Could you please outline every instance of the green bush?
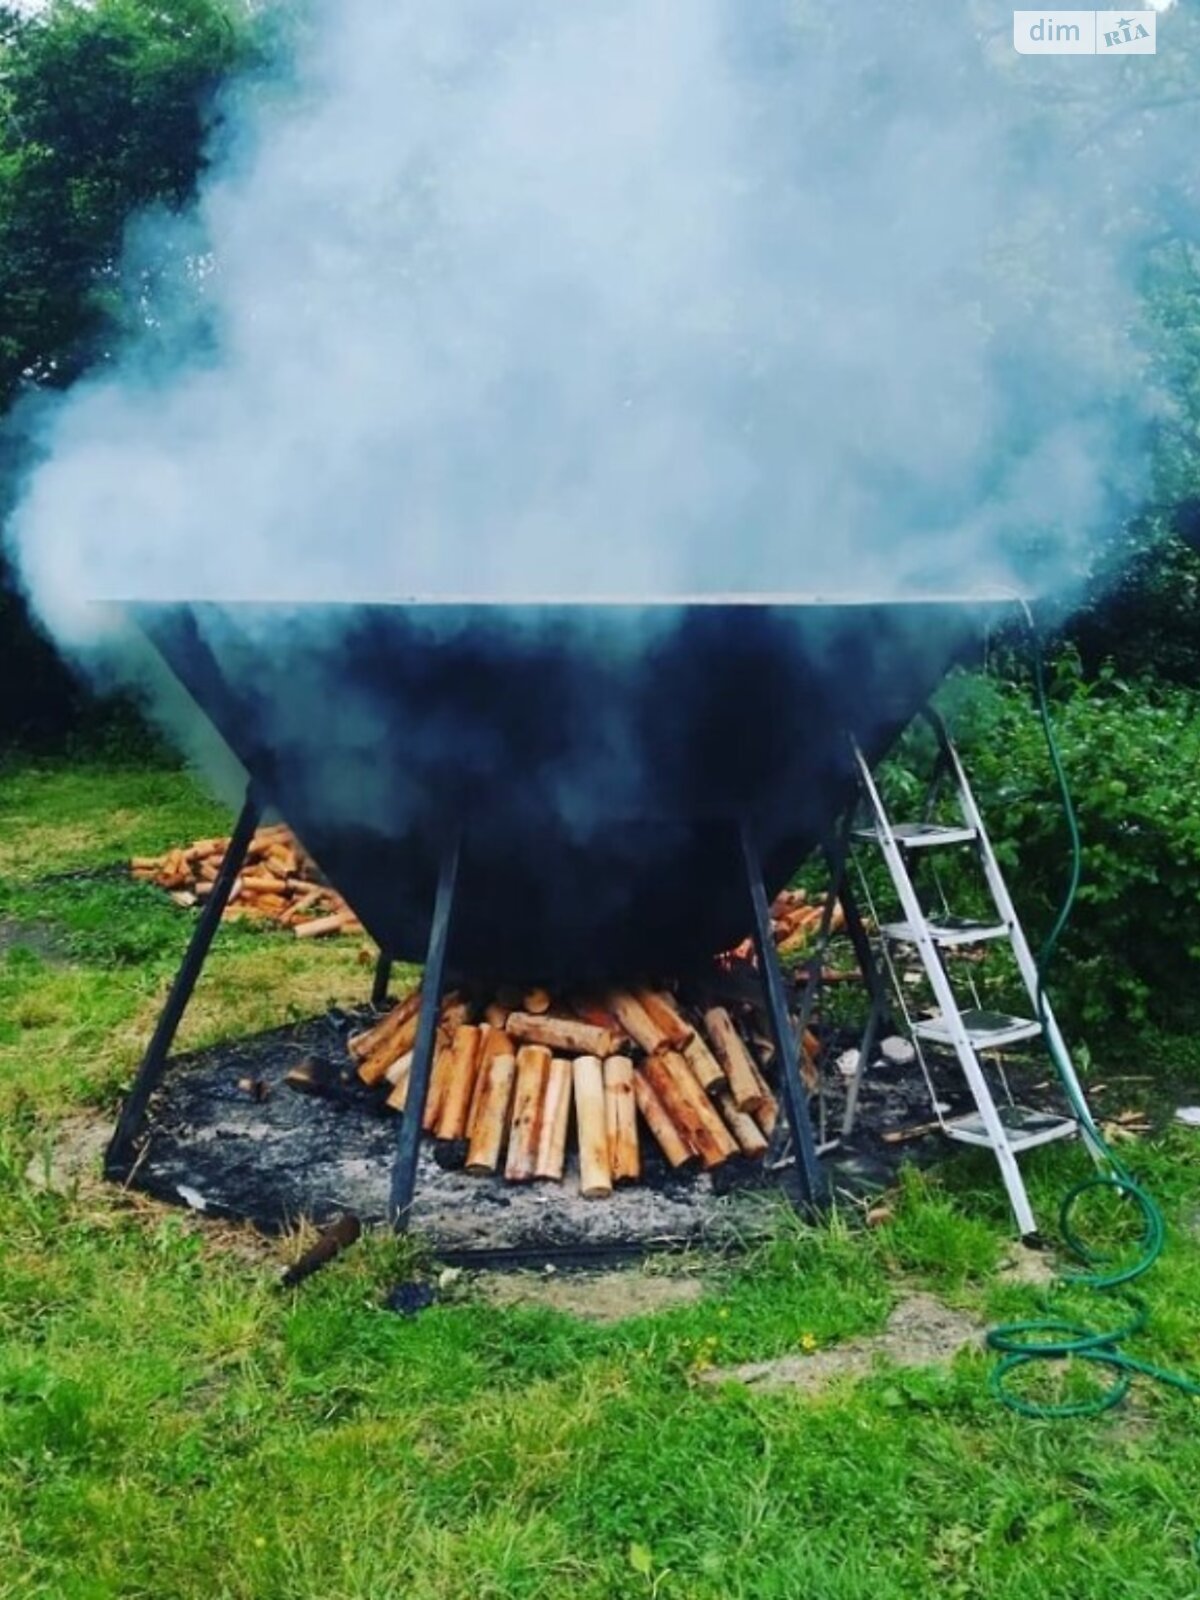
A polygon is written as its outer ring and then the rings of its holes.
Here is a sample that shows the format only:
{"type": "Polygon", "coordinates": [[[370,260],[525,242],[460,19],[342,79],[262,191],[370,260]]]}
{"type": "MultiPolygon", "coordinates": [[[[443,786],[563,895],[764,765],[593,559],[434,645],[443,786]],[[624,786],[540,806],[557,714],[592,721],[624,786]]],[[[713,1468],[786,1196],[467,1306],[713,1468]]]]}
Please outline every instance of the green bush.
{"type": "MultiPolygon", "coordinates": [[[[1187,1029],[1200,1015],[1200,693],[1150,680],[1125,682],[1109,668],[1087,681],[1070,651],[1059,659],[1050,675],[1051,716],[1078,815],[1083,844],[1083,872],[1077,904],[1049,979],[1056,1003],[1075,1029],[1154,1023],[1160,1029],[1187,1029]]],[[[1066,889],[1070,866],[1068,833],[1030,685],[962,675],[943,690],[944,705],[1026,929],[1033,941],[1045,937],[1066,889]]]]}

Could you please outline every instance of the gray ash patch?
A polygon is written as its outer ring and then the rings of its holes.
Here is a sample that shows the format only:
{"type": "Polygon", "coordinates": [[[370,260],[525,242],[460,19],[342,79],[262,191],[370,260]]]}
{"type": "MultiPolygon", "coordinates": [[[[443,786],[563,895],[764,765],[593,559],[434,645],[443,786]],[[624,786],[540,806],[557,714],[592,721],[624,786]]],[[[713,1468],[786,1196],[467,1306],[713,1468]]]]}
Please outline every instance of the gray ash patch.
{"type": "MultiPolygon", "coordinates": [[[[366,1090],[353,1072],[345,1041],[372,1014],[332,1012],[327,1016],[176,1058],[152,1104],[146,1149],[132,1180],[135,1186],[169,1201],[199,1206],[209,1215],[247,1220],[272,1233],[305,1218],[321,1224],[348,1210],[367,1222],[385,1221],[400,1119],[382,1108],[385,1090],[366,1090]],[[285,1084],[285,1074],[308,1056],[326,1063],[333,1099],[300,1093],[285,1084]],[[262,1100],[238,1085],[245,1079],[266,1086],[262,1100]]],[[[443,1168],[432,1140],[422,1141],[412,1226],[442,1258],[585,1259],[696,1245],[725,1248],[767,1232],[782,1195],[793,1199],[794,1168],[773,1172],[738,1161],[710,1173],[673,1173],[643,1132],[643,1180],[601,1201],[583,1199],[573,1162],[563,1183],[518,1185],[443,1168]]],[[[892,1143],[884,1135],[930,1124],[934,1115],[919,1068],[880,1064],[864,1078],[856,1135],[825,1158],[835,1192],[860,1198],[890,1186],[905,1161],[926,1165],[947,1158],[948,1146],[936,1133],[892,1143]]],[[[969,1109],[969,1094],[949,1063],[935,1077],[935,1089],[954,1111],[969,1109]]],[[[831,1134],[839,1129],[846,1084],[830,1072],[826,1124],[831,1134]]]]}

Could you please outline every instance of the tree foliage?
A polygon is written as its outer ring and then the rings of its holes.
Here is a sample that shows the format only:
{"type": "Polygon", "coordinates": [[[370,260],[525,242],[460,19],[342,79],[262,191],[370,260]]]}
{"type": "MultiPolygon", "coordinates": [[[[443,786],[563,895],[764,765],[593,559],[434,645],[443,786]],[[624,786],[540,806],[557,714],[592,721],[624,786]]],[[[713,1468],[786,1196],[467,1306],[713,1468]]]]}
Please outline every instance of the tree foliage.
{"type": "MultiPolygon", "coordinates": [[[[122,247],[128,219],[146,206],[184,207],[195,193],[215,112],[215,93],[224,78],[250,55],[250,35],[243,13],[218,0],[56,0],[33,15],[0,6],[0,384],[0,416],[21,396],[41,388],[64,388],[106,356],[117,329],[117,308],[137,298],[123,281],[122,247]]],[[[72,720],[86,699],[47,643],[31,628],[0,558],[0,683],[21,688],[0,695],[0,742],[47,733],[72,720]]],[[[11,426],[0,444],[0,521],[24,460],[24,448],[11,426]]]]}

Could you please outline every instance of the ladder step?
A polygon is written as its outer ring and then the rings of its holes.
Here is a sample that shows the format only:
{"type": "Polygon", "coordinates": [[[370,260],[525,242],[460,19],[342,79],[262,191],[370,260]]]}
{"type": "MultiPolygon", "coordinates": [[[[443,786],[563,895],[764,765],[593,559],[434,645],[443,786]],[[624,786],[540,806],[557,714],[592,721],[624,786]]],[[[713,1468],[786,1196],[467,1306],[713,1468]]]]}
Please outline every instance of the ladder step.
{"type": "MultiPolygon", "coordinates": [[[[944,948],[962,947],[1002,939],[1008,935],[1006,923],[990,923],[962,917],[946,916],[927,921],[926,928],[935,945],[944,948]]],[[[916,943],[913,925],[904,921],[882,925],[881,933],[895,943],[916,943]]]]}
{"type": "MultiPolygon", "coordinates": [[[[1041,1112],[1021,1106],[1007,1105],[996,1108],[1014,1153],[1078,1134],[1078,1124],[1075,1119],[1058,1114],[1041,1112]]],[[[947,1121],[942,1127],[946,1135],[959,1142],[979,1147],[992,1148],[992,1143],[978,1111],[947,1121]]]]}
{"type": "MultiPolygon", "coordinates": [[[[959,1015],[971,1046],[977,1050],[993,1049],[1040,1036],[1042,1032],[1041,1024],[1037,1021],[989,1011],[964,1010],[959,1015]]],[[[953,1038],[948,1020],[944,1016],[915,1024],[912,1030],[914,1035],[927,1042],[953,1046],[953,1038]]]]}
{"type": "MultiPolygon", "coordinates": [[[[891,825],[891,832],[897,843],[906,849],[911,849],[955,845],[974,841],[978,836],[974,828],[963,826],[947,826],[925,823],[902,823],[891,825]]],[[[880,831],[875,826],[856,830],[856,837],[876,842],[880,842],[880,831]]]]}

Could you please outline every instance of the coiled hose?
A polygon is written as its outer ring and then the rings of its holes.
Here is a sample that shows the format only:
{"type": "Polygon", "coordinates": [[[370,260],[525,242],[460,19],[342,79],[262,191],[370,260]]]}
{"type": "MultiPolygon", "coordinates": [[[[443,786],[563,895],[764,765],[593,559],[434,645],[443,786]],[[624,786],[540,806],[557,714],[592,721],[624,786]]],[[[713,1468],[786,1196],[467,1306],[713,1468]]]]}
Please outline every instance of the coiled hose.
{"type": "Polygon", "coordinates": [[[1001,1355],[988,1380],[992,1394],[1013,1412],[1041,1419],[1098,1415],[1123,1401],[1136,1377],[1146,1377],[1200,1398],[1200,1384],[1186,1376],[1129,1356],[1121,1346],[1146,1328],[1149,1318],[1148,1307],[1128,1286],[1148,1272],[1163,1253],[1166,1223],[1157,1202],[1137,1181],[1100,1133],[1077,1087],[1068,1063],[1064,1061],[1049,1021],[1045,979],[1073,909],[1081,877],[1082,845],[1076,812],[1050,716],[1044,678],[1044,662],[1031,612],[1023,607],[1031,636],[1037,708],[1070,837],[1071,870],[1067,891],[1050,932],[1037,958],[1036,1007],[1056,1070],[1079,1124],[1104,1165],[1066,1192],[1059,1208],[1059,1227],[1064,1244],[1085,1269],[1062,1278],[1062,1285],[1116,1294],[1130,1314],[1111,1330],[1098,1330],[1078,1321],[1054,1315],[996,1325],[986,1333],[987,1346],[1001,1355]],[[1100,1191],[1108,1191],[1133,1204],[1141,1220],[1141,1233],[1131,1254],[1119,1262],[1089,1246],[1073,1220],[1080,1201],[1100,1191]],[[1027,1398],[1008,1383],[1015,1373],[1035,1362],[1073,1358],[1109,1369],[1116,1376],[1100,1393],[1058,1402],[1027,1398]]]}

